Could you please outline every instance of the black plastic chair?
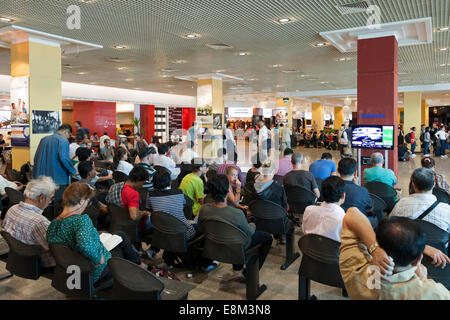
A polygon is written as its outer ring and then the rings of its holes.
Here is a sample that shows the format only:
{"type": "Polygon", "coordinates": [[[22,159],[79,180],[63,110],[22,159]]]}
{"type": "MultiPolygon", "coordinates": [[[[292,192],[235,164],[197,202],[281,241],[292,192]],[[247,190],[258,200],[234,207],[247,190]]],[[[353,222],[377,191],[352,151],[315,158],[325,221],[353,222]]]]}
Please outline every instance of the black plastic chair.
{"type": "Polygon", "coordinates": [[[385,217],[385,212],[387,208],[387,206],[383,199],[376,195],[368,193],[371,198],[373,202],[373,212],[377,218],[380,223],[385,217]]]}
{"type": "MultiPolygon", "coordinates": [[[[9,250],[9,247],[6,241],[3,237],[0,237],[0,256],[2,256],[8,254],[9,250]]],[[[0,275],[0,280],[2,280],[14,276],[8,271],[5,272],[1,274],[0,275]]]]}
{"type": "Polygon", "coordinates": [[[109,231],[112,234],[121,231],[125,233],[129,239],[131,243],[136,243],[138,239],[138,222],[131,220],[128,210],[122,207],[110,204],[108,207],[108,211],[111,216],[111,221],[109,231]]]}
{"type": "Polygon", "coordinates": [[[395,206],[396,202],[397,193],[393,187],[381,182],[375,181],[367,183],[363,186],[369,191],[369,193],[376,195],[382,199],[386,203],[387,207],[386,211],[389,214],[395,206]]]}
{"type": "Polygon", "coordinates": [[[114,278],[114,286],[109,294],[111,299],[116,300],[187,300],[189,292],[195,287],[192,285],[169,279],[161,279],[157,277],[150,272],[131,262],[124,259],[114,257],[108,260],[108,265],[114,278]]]}
{"type": "Polygon", "coordinates": [[[298,300],[311,300],[310,291],[310,280],[326,285],[344,289],[343,294],[345,297],[345,286],[340,273],[339,264],[339,253],[340,243],[335,241],[318,235],[310,234],[304,236],[299,240],[298,244],[302,254],[302,259],[299,270],[299,285],[298,300]]]}
{"type": "Polygon", "coordinates": [[[303,215],[303,214],[307,206],[313,205],[317,202],[317,198],[315,194],[309,190],[305,188],[298,186],[288,186],[284,189],[286,190],[287,199],[289,207],[289,213],[296,215],[303,215]]]}
{"type": "Polygon", "coordinates": [[[40,276],[40,259],[41,249],[39,246],[26,244],[12,237],[8,232],[2,231],[1,234],[5,240],[9,247],[9,251],[7,260],[6,269],[14,275],[24,278],[33,280],[37,280],[40,276]]]}
{"type": "Polygon", "coordinates": [[[444,203],[450,204],[450,195],[444,190],[440,188],[436,187],[433,190],[433,195],[435,195],[436,196],[438,201],[444,203]]]}
{"type": "Polygon", "coordinates": [[[120,171],[114,171],[113,175],[113,179],[115,182],[116,183],[126,182],[128,179],[128,175],[120,171]]]}
{"type": "Polygon", "coordinates": [[[187,227],[183,222],[174,216],[164,212],[152,212],[151,219],[153,228],[152,239],[152,246],[174,253],[187,253],[190,247],[205,237],[203,235],[199,235],[188,241],[186,239],[187,227]]]}
{"type": "Polygon", "coordinates": [[[22,180],[22,176],[20,172],[14,169],[7,169],[6,172],[11,182],[12,181],[20,181],[22,180]]]}
{"type": "Polygon", "coordinates": [[[277,182],[282,186],[283,186],[283,182],[284,176],[278,175],[274,175],[273,180],[277,182]]]}
{"type": "Polygon", "coordinates": [[[6,186],[5,191],[9,200],[9,207],[18,204],[23,201],[25,201],[25,199],[24,194],[17,190],[6,186]]]}
{"type": "Polygon", "coordinates": [[[94,285],[92,273],[95,267],[93,263],[85,257],[72,249],[61,244],[50,243],[49,246],[56,263],[54,274],[51,285],[58,291],[71,297],[85,299],[91,299],[99,292],[108,288],[112,287],[114,281],[111,279],[95,284],[94,285]],[[69,266],[77,266],[80,271],[79,287],[77,288],[76,286],[69,288],[68,284],[74,283],[73,279],[75,271],[70,269],[69,266]]]}
{"type": "Polygon", "coordinates": [[[212,219],[208,219],[202,223],[202,229],[205,236],[204,248],[203,255],[207,258],[225,263],[240,265],[246,265],[247,274],[246,279],[246,298],[249,300],[256,300],[267,288],[265,285],[259,286],[259,257],[258,253],[259,245],[246,250],[243,248],[248,239],[247,235],[233,225],[223,221],[212,219]]]}
{"type": "Polygon", "coordinates": [[[256,225],[256,229],[270,233],[277,236],[286,235],[286,262],[281,266],[280,270],[285,270],[301,255],[295,251],[294,244],[294,225],[288,218],[288,214],[285,209],[273,202],[264,200],[254,200],[249,205],[249,209],[256,225]]]}
{"type": "MultiPolygon", "coordinates": [[[[427,245],[431,246],[440,250],[448,255],[450,250],[448,248],[450,237],[449,233],[441,229],[435,225],[429,222],[421,220],[416,220],[421,226],[422,230],[426,233],[427,237],[427,245]]],[[[442,283],[450,291],[450,265],[448,265],[443,269],[440,267],[436,267],[431,264],[432,260],[430,257],[424,255],[422,263],[428,270],[428,278],[430,278],[437,282],[442,283]]]]}

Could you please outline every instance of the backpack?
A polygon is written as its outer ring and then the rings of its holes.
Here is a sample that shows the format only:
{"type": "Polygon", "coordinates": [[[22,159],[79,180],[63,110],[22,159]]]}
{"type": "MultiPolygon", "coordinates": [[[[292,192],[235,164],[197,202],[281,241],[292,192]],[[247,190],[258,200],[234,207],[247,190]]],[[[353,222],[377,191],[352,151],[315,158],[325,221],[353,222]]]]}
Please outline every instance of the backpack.
{"type": "Polygon", "coordinates": [[[423,144],[424,140],[424,134],[423,132],[420,136],[420,142],[422,142],[423,144]]]}
{"type": "Polygon", "coordinates": [[[411,133],[409,133],[405,136],[405,139],[406,143],[409,143],[407,144],[411,143],[411,133]]]}

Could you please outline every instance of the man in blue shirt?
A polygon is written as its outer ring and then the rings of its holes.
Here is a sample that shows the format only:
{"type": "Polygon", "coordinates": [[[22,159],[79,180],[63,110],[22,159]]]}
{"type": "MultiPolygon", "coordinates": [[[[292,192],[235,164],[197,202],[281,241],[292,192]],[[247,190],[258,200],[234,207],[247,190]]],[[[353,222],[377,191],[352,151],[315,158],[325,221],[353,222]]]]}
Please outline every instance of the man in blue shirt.
{"type": "Polygon", "coordinates": [[[336,175],[336,165],[332,160],[332,155],[329,153],[323,153],[321,159],[311,164],[309,170],[314,176],[317,179],[325,180],[332,175],[336,175]]]}
{"type": "MultiPolygon", "coordinates": [[[[344,180],[345,186],[345,193],[346,195],[344,203],[340,206],[346,211],[352,207],[356,207],[360,211],[367,216],[368,216],[368,210],[373,207],[373,202],[371,198],[367,189],[356,184],[355,181],[357,181],[357,162],[352,158],[344,158],[339,162],[338,166],[338,170],[340,177],[344,180]]],[[[377,218],[368,217],[372,225],[374,228],[378,223],[377,218]]]]}
{"type": "Polygon", "coordinates": [[[82,128],[82,124],[80,121],[76,121],[75,123],[76,131],[76,141],[79,143],[84,141],[85,139],[85,138],[89,139],[90,133],[89,129],[85,128],[82,128]]]}
{"type": "Polygon", "coordinates": [[[397,178],[392,170],[383,168],[384,160],[384,156],[378,152],[371,155],[371,163],[373,167],[364,170],[364,182],[367,183],[375,181],[381,182],[393,187],[397,184],[397,178]]]}
{"type": "Polygon", "coordinates": [[[72,132],[72,127],[67,124],[63,124],[55,134],[46,137],[41,140],[35,154],[34,161],[33,179],[37,179],[40,176],[47,176],[52,177],[56,185],[59,187],[55,194],[55,204],[62,199],[62,195],[65,189],[70,183],[70,176],[77,173],[76,169],[73,166],[69,156],[69,144],[68,139],[72,132]]]}

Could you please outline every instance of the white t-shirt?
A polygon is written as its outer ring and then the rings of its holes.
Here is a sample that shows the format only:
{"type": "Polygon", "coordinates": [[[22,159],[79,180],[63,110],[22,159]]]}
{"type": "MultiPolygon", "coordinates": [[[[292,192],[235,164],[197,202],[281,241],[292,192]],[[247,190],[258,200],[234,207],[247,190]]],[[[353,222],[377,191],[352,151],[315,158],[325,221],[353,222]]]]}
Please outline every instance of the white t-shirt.
{"type": "Polygon", "coordinates": [[[447,135],[445,131],[439,130],[441,131],[439,131],[434,135],[440,140],[445,140],[447,139],[447,135]]]}
{"type": "Polygon", "coordinates": [[[171,172],[171,180],[176,180],[181,171],[180,168],[176,168],[176,165],[174,161],[170,158],[164,155],[157,155],[156,157],[155,155],[153,162],[153,166],[159,166],[164,167],[170,170],[171,172]]]}
{"type": "Polygon", "coordinates": [[[182,155],[180,161],[186,164],[190,164],[193,158],[199,158],[199,155],[191,149],[187,149],[182,155]]]}
{"type": "Polygon", "coordinates": [[[126,161],[120,161],[116,170],[117,171],[123,172],[124,174],[129,175],[129,174],[133,168],[133,165],[126,161]]]}
{"type": "Polygon", "coordinates": [[[345,212],[338,204],[323,202],[321,206],[310,206],[306,208],[303,219],[302,230],[304,234],[316,234],[336,241],[341,243],[341,235],[343,220],[345,216],[345,212]]]}
{"type": "Polygon", "coordinates": [[[80,147],[77,143],[73,142],[75,143],[70,144],[69,149],[69,153],[70,159],[73,159],[74,158],[76,154],[76,150],[80,147]]]}

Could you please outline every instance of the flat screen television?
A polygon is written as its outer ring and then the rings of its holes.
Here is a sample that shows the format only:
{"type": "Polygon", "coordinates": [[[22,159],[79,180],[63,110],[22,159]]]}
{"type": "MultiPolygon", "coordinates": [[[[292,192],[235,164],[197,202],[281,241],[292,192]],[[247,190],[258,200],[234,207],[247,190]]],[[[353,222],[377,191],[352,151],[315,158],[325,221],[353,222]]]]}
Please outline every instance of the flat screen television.
{"type": "Polygon", "coordinates": [[[374,125],[358,125],[352,127],[352,148],[372,149],[389,150],[394,150],[394,126],[374,125]]]}

